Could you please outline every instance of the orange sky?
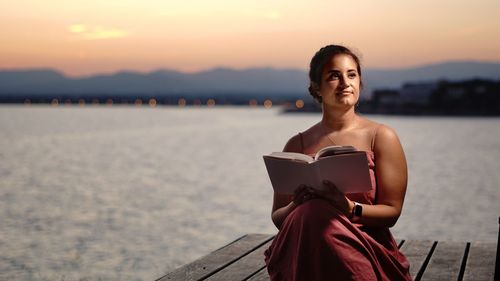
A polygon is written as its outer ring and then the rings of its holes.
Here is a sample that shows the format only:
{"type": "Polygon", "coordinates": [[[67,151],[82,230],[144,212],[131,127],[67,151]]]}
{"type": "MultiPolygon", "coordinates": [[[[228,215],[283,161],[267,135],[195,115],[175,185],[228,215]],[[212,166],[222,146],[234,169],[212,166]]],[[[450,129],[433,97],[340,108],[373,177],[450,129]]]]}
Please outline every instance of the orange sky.
{"type": "Polygon", "coordinates": [[[500,61],[500,0],[456,1],[449,0],[391,1],[387,0],[331,1],[327,0],[299,1],[256,0],[250,1],[187,0],[183,1],[153,0],[105,0],[68,1],[64,0],[0,0],[0,69],[46,67],[58,69],[69,75],[78,76],[126,70],[147,71],[164,68],[186,71],[197,71],[220,66],[238,68],[270,66],[277,68],[306,68],[311,56],[320,47],[329,43],[341,43],[354,47],[361,53],[364,66],[389,68],[411,66],[450,60],[463,60],[500,61]]]}

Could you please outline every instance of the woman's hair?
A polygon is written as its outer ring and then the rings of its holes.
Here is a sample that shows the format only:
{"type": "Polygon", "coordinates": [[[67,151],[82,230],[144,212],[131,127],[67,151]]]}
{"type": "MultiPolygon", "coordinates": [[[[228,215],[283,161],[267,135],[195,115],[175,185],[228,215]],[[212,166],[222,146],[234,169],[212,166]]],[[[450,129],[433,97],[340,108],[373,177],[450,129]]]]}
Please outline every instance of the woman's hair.
{"type": "MultiPolygon", "coordinates": [[[[322,102],[322,97],[318,95],[318,91],[322,81],[321,80],[322,73],[325,66],[332,57],[336,55],[342,54],[351,56],[355,62],[357,66],[357,71],[361,79],[361,70],[360,60],[356,54],[346,47],[339,45],[328,45],[318,50],[311,60],[309,74],[310,84],[308,89],[310,93],[314,98],[314,99],[320,103],[322,102]]],[[[362,88],[363,84],[361,80],[360,87],[362,88]]]]}

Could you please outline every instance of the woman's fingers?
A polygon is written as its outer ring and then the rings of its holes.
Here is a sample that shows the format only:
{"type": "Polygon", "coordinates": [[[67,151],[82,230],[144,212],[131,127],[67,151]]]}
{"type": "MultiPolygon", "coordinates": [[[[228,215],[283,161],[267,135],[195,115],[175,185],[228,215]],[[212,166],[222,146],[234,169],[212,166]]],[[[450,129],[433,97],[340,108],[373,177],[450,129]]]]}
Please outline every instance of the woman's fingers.
{"type": "Polygon", "coordinates": [[[295,190],[293,200],[296,204],[300,204],[304,202],[313,198],[314,198],[313,189],[310,187],[303,185],[301,185],[295,190]]]}
{"type": "Polygon", "coordinates": [[[335,202],[341,200],[345,198],[345,195],[341,192],[338,189],[332,182],[324,180],[323,183],[326,188],[321,189],[317,189],[314,191],[317,196],[329,200],[327,201],[335,202]]]}
{"type": "Polygon", "coordinates": [[[306,186],[305,185],[301,185],[299,186],[295,189],[293,199],[294,197],[294,201],[296,201],[300,200],[300,199],[303,195],[304,191],[306,190],[306,186]]]}
{"type": "Polygon", "coordinates": [[[348,200],[343,193],[339,191],[335,184],[329,181],[324,181],[323,183],[326,188],[318,189],[305,185],[301,185],[296,188],[293,197],[293,201],[297,206],[309,200],[316,198],[321,198],[329,202],[335,207],[345,213],[348,211],[348,200]]]}
{"type": "Polygon", "coordinates": [[[324,186],[325,184],[326,190],[322,191],[320,191],[326,199],[330,201],[330,203],[340,210],[345,213],[347,213],[349,209],[349,200],[345,195],[345,194],[340,191],[335,184],[329,181],[325,180],[326,181],[323,181],[324,186]]]}
{"type": "Polygon", "coordinates": [[[332,182],[328,180],[324,180],[323,183],[328,189],[333,191],[340,192],[336,185],[332,182]]]}
{"type": "Polygon", "coordinates": [[[326,180],[322,182],[326,188],[322,189],[316,189],[303,184],[299,186],[295,189],[293,197],[293,201],[298,205],[308,200],[315,198],[323,198],[335,204],[334,202],[344,201],[345,197],[343,193],[339,191],[335,184],[326,180]]]}

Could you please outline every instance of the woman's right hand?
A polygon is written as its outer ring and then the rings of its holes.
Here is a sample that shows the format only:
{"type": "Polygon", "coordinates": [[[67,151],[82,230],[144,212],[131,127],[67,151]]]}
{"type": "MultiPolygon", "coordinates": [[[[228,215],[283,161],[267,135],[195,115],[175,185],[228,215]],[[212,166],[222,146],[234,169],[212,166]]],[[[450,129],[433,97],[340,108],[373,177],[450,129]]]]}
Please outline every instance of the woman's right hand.
{"type": "Polygon", "coordinates": [[[296,188],[294,192],[293,199],[294,204],[299,205],[307,201],[316,197],[314,193],[315,192],[313,188],[302,184],[296,188]]]}

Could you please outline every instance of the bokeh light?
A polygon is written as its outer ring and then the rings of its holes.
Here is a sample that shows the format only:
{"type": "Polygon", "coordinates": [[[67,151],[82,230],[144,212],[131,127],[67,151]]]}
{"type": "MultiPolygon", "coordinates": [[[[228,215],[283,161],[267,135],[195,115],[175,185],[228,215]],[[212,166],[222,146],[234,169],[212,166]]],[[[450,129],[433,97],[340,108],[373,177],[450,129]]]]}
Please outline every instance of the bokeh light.
{"type": "Polygon", "coordinates": [[[296,100],[295,104],[296,108],[300,109],[304,107],[304,101],[300,99],[296,100]]]}
{"type": "Polygon", "coordinates": [[[264,104],[264,107],[269,109],[270,108],[271,108],[273,104],[271,100],[267,99],[266,99],[263,104],[264,104]]]}

